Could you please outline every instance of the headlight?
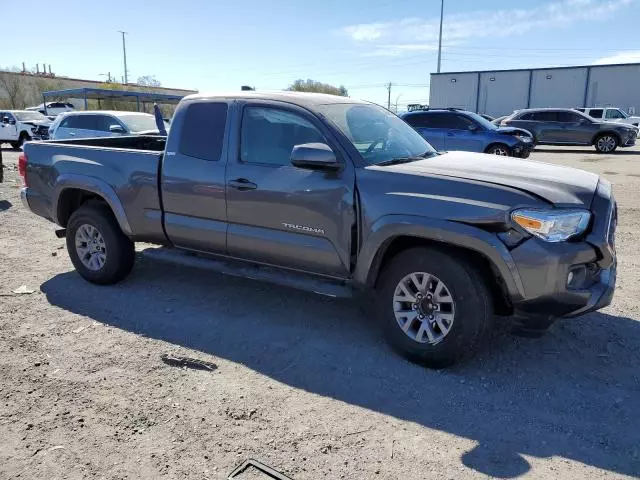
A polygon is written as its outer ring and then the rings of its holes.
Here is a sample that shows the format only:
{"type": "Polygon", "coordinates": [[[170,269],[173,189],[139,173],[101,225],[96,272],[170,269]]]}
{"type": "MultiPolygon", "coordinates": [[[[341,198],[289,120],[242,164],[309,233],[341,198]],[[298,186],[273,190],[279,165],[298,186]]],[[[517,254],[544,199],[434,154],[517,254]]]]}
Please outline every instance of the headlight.
{"type": "Polygon", "coordinates": [[[592,214],[586,210],[544,210],[522,209],[513,212],[511,216],[513,221],[527,232],[544,240],[550,242],[562,242],[582,234],[588,226],[592,214]]]}
{"type": "Polygon", "coordinates": [[[530,143],[532,142],[532,138],[527,136],[519,136],[518,138],[524,143],[530,143]]]}

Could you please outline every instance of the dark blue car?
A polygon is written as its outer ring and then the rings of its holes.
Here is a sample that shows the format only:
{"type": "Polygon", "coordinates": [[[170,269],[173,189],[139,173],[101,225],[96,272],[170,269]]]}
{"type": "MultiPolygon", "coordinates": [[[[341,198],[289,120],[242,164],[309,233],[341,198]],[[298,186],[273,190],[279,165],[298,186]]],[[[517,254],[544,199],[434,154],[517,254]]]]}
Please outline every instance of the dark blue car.
{"type": "Polygon", "coordinates": [[[534,140],[532,134],[524,129],[505,127],[498,127],[479,115],[472,112],[454,109],[431,109],[408,112],[399,116],[417,131],[438,151],[462,151],[481,152],[505,156],[512,156],[522,158],[527,158],[534,146],[534,140]]]}

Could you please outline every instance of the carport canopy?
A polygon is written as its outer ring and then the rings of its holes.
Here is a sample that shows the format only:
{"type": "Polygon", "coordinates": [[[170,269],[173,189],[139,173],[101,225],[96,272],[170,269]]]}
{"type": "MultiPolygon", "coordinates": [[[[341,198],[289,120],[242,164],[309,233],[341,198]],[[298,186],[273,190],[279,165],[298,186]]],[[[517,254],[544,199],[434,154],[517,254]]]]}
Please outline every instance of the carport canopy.
{"type": "Polygon", "coordinates": [[[68,89],[43,92],[43,102],[46,108],[47,101],[53,97],[57,99],[62,98],[75,98],[84,100],[84,109],[88,111],[88,100],[94,100],[115,99],[128,102],[135,103],[137,111],[141,111],[141,105],[148,102],[176,105],[185,96],[141,91],[117,90],[94,88],[78,88],[76,89],[68,89]]]}

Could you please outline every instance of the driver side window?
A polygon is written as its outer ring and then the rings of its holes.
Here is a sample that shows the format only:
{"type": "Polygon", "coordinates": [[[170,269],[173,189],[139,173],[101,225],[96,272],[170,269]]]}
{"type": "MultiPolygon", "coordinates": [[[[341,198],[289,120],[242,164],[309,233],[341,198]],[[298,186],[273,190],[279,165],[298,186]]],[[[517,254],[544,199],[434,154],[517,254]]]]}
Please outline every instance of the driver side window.
{"type": "Polygon", "coordinates": [[[295,113],[275,108],[257,107],[248,106],[244,110],[241,129],[241,145],[240,158],[241,162],[267,165],[280,166],[289,165],[292,151],[294,146],[309,143],[328,143],[322,133],[310,122],[301,116],[295,113]]]}

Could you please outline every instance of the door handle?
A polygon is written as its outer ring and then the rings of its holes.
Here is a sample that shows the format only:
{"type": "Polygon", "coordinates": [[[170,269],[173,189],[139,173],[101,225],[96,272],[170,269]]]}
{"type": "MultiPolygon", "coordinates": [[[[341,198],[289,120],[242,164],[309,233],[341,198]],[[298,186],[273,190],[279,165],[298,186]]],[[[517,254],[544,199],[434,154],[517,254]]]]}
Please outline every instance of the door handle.
{"type": "Polygon", "coordinates": [[[252,182],[245,178],[237,178],[239,179],[232,180],[227,183],[231,187],[241,191],[254,190],[258,188],[257,184],[252,182]]]}
{"type": "Polygon", "coordinates": [[[69,135],[74,136],[77,134],[73,132],[69,132],[69,135]]]}

